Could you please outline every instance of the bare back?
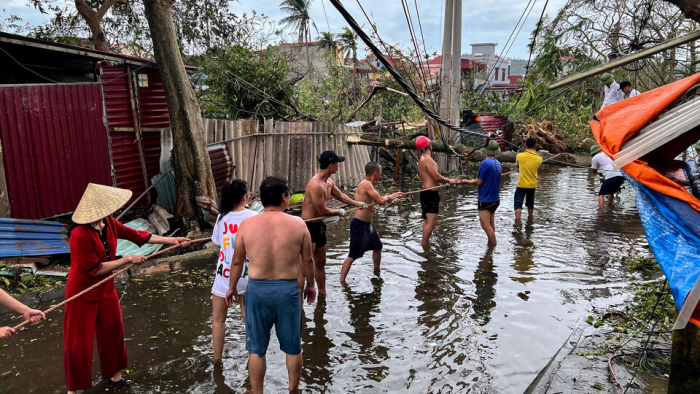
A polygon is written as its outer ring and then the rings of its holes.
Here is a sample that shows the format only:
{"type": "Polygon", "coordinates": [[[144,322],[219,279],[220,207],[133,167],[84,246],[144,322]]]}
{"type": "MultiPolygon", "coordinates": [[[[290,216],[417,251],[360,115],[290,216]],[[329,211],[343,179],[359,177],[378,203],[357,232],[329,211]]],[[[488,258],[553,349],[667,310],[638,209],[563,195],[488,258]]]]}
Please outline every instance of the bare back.
{"type": "MultiPolygon", "coordinates": [[[[423,188],[432,188],[440,184],[436,178],[436,174],[438,174],[438,167],[436,162],[427,154],[423,154],[419,159],[418,170],[419,174],[422,184],[423,188]]],[[[440,191],[440,188],[436,188],[432,190],[440,191]]]]}
{"type": "Polygon", "coordinates": [[[325,181],[317,174],[308,181],[305,190],[305,196],[302,205],[302,212],[301,217],[305,220],[315,218],[322,216],[317,209],[317,204],[325,206],[331,197],[331,192],[334,186],[334,182],[330,178],[325,181]]]}
{"type": "Polygon", "coordinates": [[[373,192],[377,193],[376,192],[371,181],[364,180],[359,183],[355,193],[354,199],[365,203],[370,206],[365,209],[359,209],[355,211],[355,217],[361,220],[369,222],[373,221],[374,206],[369,204],[375,203],[375,199],[369,194],[373,192]]]}
{"type": "Polygon", "coordinates": [[[297,279],[299,272],[299,256],[306,254],[310,259],[311,249],[310,236],[305,224],[300,218],[276,211],[269,211],[246,219],[241,225],[236,240],[235,251],[242,247],[249,260],[249,277],[253,279],[297,279]]]}

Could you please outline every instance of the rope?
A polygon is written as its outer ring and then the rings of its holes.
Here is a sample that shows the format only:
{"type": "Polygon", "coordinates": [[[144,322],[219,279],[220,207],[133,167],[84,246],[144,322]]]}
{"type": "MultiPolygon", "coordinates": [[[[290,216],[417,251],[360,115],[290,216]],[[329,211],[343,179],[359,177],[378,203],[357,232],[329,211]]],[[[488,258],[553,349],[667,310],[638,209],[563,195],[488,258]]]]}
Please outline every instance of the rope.
{"type": "MultiPolygon", "coordinates": [[[[47,314],[76,299],[96,288],[131,268],[134,264],[127,264],[126,266],[112,273],[112,274],[93,285],[82,291],[65,300],[60,303],[53,306],[44,311],[44,314],[47,314]]],[[[148,260],[167,252],[182,247],[179,245],[175,245],[152,254],[145,258],[148,260]]],[[[203,242],[211,240],[211,237],[196,239],[191,241],[192,244],[203,242]]],[[[30,323],[31,321],[27,320],[13,327],[14,331],[30,323]]]]}

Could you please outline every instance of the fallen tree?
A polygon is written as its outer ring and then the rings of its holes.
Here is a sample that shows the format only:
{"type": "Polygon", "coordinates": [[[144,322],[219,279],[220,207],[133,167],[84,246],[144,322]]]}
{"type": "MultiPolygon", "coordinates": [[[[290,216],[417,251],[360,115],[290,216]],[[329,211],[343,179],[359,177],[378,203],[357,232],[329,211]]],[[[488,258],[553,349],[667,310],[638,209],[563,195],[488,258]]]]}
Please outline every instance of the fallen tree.
{"type": "MultiPolygon", "coordinates": [[[[348,144],[362,145],[398,149],[416,150],[415,141],[411,140],[387,139],[371,135],[365,135],[360,136],[349,136],[347,140],[348,144]]],[[[590,158],[586,156],[582,157],[577,157],[568,153],[553,154],[546,151],[538,151],[538,153],[545,161],[554,158],[557,160],[551,164],[572,165],[581,165],[585,166],[590,165],[590,158]]],[[[466,157],[470,161],[480,161],[485,159],[486,155],[481,152],[480,149],[460,145],[451,146],[455,152],[466,157]]],[[[502,162],[514,163],[516,157],[519,152],[515,151],[504,151],[495,157],[502,162]]],[[[431,141],[431,147],[434,152],[452,152],[440,141],[431,141]]]]}

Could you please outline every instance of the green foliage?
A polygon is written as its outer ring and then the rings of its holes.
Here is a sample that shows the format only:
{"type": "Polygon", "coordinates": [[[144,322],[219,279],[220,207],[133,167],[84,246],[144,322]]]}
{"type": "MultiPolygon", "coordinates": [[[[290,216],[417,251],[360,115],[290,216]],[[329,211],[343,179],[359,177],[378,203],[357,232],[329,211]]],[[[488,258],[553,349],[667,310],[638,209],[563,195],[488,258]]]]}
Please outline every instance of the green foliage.
{"type": "Polygon", "coordinates": [[[202,67],[192,76],[205,118],[231,119],[258,117],[260,118],[283,117],[293,113],[286,103],[293,92],[292,86],[285,81],[290,69],[287,59],[270,49],[263,51],[255,52],[248,48],[237,45],[226,51],[210,51],[203,55],[191,58],[190,63],[202,67]]]}
{"type": "Polygon", "coordinates": [[[660,267],[654,258],[644,257],[623,257],[621,260],[622,264],[629,267],[632,271],[647,274],[655,273],[660,271],[660,267]]]}

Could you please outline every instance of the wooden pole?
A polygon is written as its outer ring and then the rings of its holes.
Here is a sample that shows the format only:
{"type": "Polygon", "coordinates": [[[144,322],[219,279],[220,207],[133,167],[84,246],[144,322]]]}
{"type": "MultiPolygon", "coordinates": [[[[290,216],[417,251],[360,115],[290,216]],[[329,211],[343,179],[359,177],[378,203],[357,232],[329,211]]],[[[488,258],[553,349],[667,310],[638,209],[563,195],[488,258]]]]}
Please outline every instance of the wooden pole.
{"type": "Polygon", "coordinates": [[[696,392],[700,386],[700,329],[690,322],[683,330],[674,330],[672,336],[672,344],[669,381],[668,390],[668,394],[675,394],[696,392]]]}
{"type": "MultiPolygon", "coordinates": [[[[137,145],[144,183],[144,188],[148,189],[149,185],[143,145],[141,137],[141,129],[139,120],[137,114],[135,94],[135,89],[131,67],[127,65],[127,70],[128,74],[127,77],[131,109],[132,117],[134,125],[134,130],[136,139],[135,142],[137,145]]],[[[149,207],[151,204],[150,193],[147,197],[149,207]]]]}
{"type": "Polygon", "coordinates": [[[553,83],[546,85],[547,89],[552,90],[560,88],[590,77],[597,75],[634,62],[641,59],[648,57],[660,52],[700,39],[700,30],[687,35],[673,39],[641,51],[634,53],[630,55],[621,57],[614,60],[591,68],[585,71],[573,74],[553,83]]]}

